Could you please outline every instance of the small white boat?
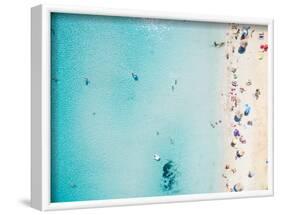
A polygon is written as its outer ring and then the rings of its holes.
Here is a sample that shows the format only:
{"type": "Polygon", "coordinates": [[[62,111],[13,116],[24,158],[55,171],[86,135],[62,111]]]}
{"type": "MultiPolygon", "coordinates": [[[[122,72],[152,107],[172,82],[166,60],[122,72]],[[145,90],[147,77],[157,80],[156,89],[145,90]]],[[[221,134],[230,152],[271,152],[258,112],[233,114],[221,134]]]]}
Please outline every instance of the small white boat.
{"type": "Polygon", "coordinates": [[[154,156],[153,156],[155,161],[160,161],[161,159],[161,158],[158,154],[154,154],[154,156]]]}

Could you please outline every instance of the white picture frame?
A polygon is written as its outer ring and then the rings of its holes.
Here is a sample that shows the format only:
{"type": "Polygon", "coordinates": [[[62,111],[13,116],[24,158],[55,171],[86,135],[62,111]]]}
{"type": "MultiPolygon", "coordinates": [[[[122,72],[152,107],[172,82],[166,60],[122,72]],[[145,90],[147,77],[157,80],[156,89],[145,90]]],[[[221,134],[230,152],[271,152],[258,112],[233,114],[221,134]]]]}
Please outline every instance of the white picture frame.
{"type": "MultiPolygon", "coordinates": [[[[161,12],[141,11],[105,9],[63,6],[39,5],[31,9],[31,24],[32,28],[31,35],[31,42],[32,60],[31,64],[32,88],[32,113],[31,164],[31,206],[39,210],[54,210],[80,208],[88,208],[114,206],[129,205],[151,204],[160,203],[194,201],[241,198],[271,196],[273,195],[273,162],[269,163],[268,174],[268,190],[258,191],[250,191],[235,193],[219,193],[201,194],[181,195],[157,197],[134,198],[126,199],[102,200],[56,203],[50,203],[50,13],[55,12],[67,13],[100,15],[153,18],[210,22],[229,23],[240,23],[268,25],[269,46],[274,48],[273,39],[273,19],[223,17],[166,13],[161,12]]],[[[268,158],[273,161],[273,85],[273,48],[269,49],[268,82],[268,106],[269,110],[268,117],[269,140],[268,145],[268,158]]]]}

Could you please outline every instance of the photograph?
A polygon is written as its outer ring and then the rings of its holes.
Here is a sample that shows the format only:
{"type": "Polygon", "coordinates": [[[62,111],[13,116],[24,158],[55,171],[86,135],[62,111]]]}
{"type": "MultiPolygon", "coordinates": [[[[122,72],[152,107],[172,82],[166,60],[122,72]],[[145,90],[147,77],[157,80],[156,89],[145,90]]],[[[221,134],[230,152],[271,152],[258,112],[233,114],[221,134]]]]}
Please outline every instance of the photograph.
{"type": "Polygon", "coordinates": [[[268,165],[272,163],[269,153],[269,139],[270,109],[268,105],[270,100],[269,61],[268,53],[271,48],[268,37],[268,25],[154,18],[51,12],[50,17],[50,203],[59,203],[81,201],[104,200],[219,193],[267,191],[270,185],[268,165]]]}

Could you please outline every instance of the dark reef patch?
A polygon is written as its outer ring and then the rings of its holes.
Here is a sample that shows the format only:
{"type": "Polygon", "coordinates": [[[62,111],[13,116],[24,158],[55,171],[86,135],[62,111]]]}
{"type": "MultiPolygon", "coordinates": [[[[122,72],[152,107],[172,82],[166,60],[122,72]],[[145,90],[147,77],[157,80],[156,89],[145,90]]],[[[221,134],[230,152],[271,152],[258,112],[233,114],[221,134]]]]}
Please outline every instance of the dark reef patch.
{"type": "Polygon", "coordinates": [[[171,160],[164,164],[164,165],[162,169],[162,187],[164,191],[174,191],[177,184],[177,177],[179,173],[177,169],[176,164],[172,161],[171,160]]]}

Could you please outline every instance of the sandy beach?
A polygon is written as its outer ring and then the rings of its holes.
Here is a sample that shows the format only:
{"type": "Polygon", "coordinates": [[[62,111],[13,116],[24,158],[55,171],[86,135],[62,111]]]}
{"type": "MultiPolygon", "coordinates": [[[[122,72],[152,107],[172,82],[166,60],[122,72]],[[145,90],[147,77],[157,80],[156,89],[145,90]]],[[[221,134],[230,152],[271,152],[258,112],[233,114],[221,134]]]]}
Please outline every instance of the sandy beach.
{"type": "Polygon", "coordinates": [[[222,119],[224,126],[224,133],[223,150],[225,155],[223,160],[222,169],[222,191],[234,192],[256,190],[263,190],[267,189],[267,146],[268,142],[267,137],[267,71],[268,60],[267,57],[267,31],[265,27],[257,26],[250,26],[231,24],[226,35],[226,41],[222,44],[225,51],[225,58],[223,64],[225,66],[222,79],[221,107],[224,114],[222,119]]]}

